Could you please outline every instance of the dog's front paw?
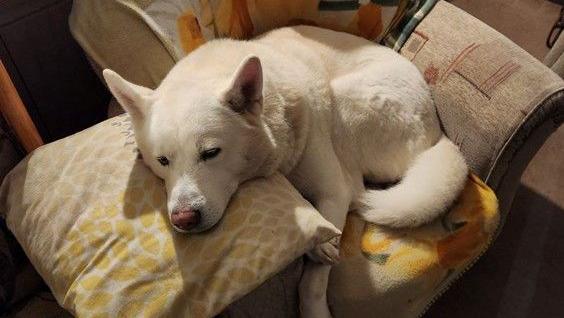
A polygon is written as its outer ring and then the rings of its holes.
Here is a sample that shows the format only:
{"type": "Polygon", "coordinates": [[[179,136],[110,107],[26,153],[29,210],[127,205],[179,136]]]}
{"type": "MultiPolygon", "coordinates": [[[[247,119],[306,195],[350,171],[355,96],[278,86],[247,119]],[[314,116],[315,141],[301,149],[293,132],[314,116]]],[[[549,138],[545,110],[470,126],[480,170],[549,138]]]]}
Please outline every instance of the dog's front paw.
{"type": "Polygon", "coordinates": [[[340,259],[339,252],[339,238],[337,237],[329,241],[318,245],[308,252],[307,253],[308,257],[313,261],[327,265],[334,265],[338,263],[340,259]]]}

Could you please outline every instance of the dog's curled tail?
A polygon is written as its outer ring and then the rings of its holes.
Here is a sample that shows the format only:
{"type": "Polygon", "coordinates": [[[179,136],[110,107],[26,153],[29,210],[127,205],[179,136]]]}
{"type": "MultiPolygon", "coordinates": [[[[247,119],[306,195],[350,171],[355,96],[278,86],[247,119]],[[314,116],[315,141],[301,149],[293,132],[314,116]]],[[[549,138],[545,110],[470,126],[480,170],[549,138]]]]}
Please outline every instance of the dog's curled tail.
{"type": "Polygon", "coordinates": [[[367,221],[378,224],[393,227],[415,227],[429,222],[435,219],[453,203],[463,188],[467,179],[468,167],[457,146],[450,141],[447,137],[443,136],[435,145],[421,153],[408,169],[404,177],[397,185],[385,190],[367,190],[360,198],[360,209],[356,212],[367,221]]]}

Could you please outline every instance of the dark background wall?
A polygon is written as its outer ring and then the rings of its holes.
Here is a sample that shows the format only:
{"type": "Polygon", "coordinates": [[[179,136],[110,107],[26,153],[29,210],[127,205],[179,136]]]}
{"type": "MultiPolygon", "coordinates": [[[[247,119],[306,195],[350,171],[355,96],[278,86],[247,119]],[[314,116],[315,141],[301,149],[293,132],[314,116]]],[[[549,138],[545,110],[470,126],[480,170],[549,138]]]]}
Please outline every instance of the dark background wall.
{"type": "Polygon", "coordinates": [[[44,141],[49,142],[69,135],[104,120],[110,95],[91,68],[81,49],[71,36],[67,21],[72,5],[72,0],[0,0],[0,58],[5,65],[44,141]]]}

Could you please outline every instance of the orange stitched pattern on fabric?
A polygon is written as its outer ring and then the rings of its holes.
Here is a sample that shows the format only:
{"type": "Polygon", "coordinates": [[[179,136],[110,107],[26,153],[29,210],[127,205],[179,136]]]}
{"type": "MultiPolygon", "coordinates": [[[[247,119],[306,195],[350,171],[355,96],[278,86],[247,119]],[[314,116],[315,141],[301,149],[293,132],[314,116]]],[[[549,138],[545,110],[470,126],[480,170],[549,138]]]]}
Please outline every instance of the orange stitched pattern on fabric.
{"type": "Polygon", "coordinates": [[[198,20],[194,15],[192,11],[185,11],[177,20],[177,26],[180,42],[185,53],[189,53],[205,43],[205,40],[200,27],[198,20]]]}
{"type": "Polygon", "coordinates": [[[246,39],[250,38],[253,34],[254,30],[253,24],[249,13],[246,0],[232,0],[232,13],[230,23],[230,36],[234,38],[246,39]]]}
{"type": "Polygon", "coordinates": [[[368,4],[361,6],[358,11],[358,28],[361,36],[368,39],[373,40],[379,36],[383,29],[381,7],[372,3],[368,3],[368,4]]]}

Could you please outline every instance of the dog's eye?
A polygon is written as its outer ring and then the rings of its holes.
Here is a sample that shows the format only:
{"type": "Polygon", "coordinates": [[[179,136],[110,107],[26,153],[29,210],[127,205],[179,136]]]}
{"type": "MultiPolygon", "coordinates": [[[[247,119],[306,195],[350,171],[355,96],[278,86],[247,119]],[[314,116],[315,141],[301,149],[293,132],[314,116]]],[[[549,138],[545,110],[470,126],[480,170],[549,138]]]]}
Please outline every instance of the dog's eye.
{"type": "Polygon", "coordinates": [[[162,156],[158,156],[160,157],[157,157],[158,162],[163,166],[167,166],[169,165],[169,161],[167,157],[162,156]]]}
{"type": "Polygon", "coordinates": [[[213,148],[205,150],[204,150],[200,155],[201,160],[204,161],[211,159],[212,159],[218,155],[221,151],[221,148],[213,148]]]}

